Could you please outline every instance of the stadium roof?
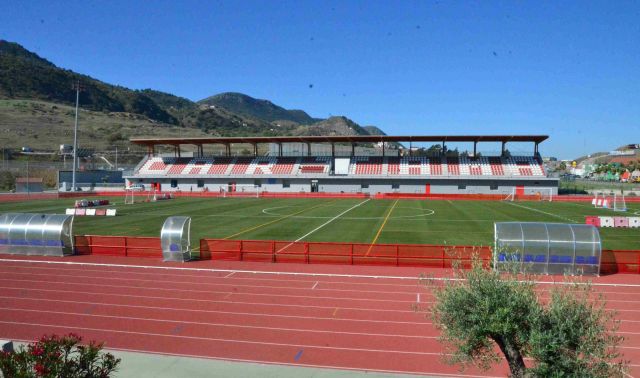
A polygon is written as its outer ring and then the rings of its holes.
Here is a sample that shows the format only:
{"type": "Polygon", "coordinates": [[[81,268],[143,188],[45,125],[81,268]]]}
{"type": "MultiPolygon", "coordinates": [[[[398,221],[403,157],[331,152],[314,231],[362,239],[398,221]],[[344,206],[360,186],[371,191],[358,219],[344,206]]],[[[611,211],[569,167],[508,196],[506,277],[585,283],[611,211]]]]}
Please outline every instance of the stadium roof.
{"type": "Polygon", "coordinates": [[[131,138],[130,141],[136,144],[149,146],[158,145],[178,145],[187,144],[200,145],[207,144],[262,143],[365,143],[392,142],[525,142],[540,143],[549,138],[547,135],[454,135],[416,136],[398,136],[376,135],[357,135],[355,136],[288,136],[266,137],[203,137],[181,138],[131,138]]]}

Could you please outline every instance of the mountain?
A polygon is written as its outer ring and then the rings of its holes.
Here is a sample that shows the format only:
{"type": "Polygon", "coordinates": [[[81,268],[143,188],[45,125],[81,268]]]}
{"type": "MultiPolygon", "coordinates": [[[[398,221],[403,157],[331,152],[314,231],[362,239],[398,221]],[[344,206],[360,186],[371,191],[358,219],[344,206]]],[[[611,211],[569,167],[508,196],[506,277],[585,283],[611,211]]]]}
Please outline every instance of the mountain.
{"type": "Polygon", "coordinates": [[[211,135],[222,136],[268,136],[287,135],[296,126],[279,127],[262,120],[233,113],[221,107],[206,106],[202,106],[198,111],[192,112],[182,119],[182,126],[189,128],[197,128],[202,130],[211,135]]]}
{"type": "Polygon", "coordinates": [[[46,65],[46,66],[55,67],[55,65],[47,60],[40,57],[36,54],[27,50],[19,44],[10,42],[4,40],[0,40],[0,54],[4,54],[16,57],[17,58],[37,64],[46,65]]]}
{"type": "Polygon", "coordinates": [[[72,86],[75,81],[80,80],[85,89],[81,94],[81,101],[83,108],[97,111],[120,112],[126,112],[144,115],[153,120],[170,124],[178,124],[177,119],[166,111],[144,93],[105,83],[87,76],[59,68],[52,63],[23,48],[18,44],[0,40],[0,97],[18,99],[43,100],[72,105],[75,101],[76,94],[72,86]]]}
{"type": "Polygon", "coordinates": [[[57,144],[69,144],[69,126],[73,123],[76,92],[71,85],[79,80],[84,88],[80,95],[80,110],[81,138],[90,137],[89,141],[81,141],[100,148],[111,145],[115,141],[126,144],[128,137],[145,135],[226,136],[332,135],[364,135],[385,133],[373,126],[362,127],[346,117],[332,117],[326,120],[314,118],[302,110],[288,110],[269,101],[257,99],[244,94],[231,92],[218,94],[197,102],[153,89],[135,90],[103,82],[92,77],[61,68],[16,43],[0,40],[0,132],[12,137],[2,139],[3,145],[14,147],[18,145],[55,149],[57,144]]]}
{"type": "Polygon", "coordinates": [[[296,135],[310,135],[314,136],[337,135],[370,135],[367,131],[356,123],[349,119],[343,116],[334,116],[324,120],[323,120],[307,127],[299,127],[296,131],[296,135]]]}
{"type": "Polygon", "coordinates": [[[372,126],[370,125],[368,126],[363,126],[363,130],[364,129],[371,135],[387,135],[386,133],[376,126],[372,126]]]}
{"type": "Polygon", "coordinates": [[[226,92],[209,97],[198,102],[199,104],[224,108],[229,111],[234,113],[252,117],[269,122],[283,120],[295,122],[299,124],[306,125],[312,124],[317,121],[302,110],[288,110],[272,103],[271,101],[254,98],[244,94],[231,92],[226,92]]]}

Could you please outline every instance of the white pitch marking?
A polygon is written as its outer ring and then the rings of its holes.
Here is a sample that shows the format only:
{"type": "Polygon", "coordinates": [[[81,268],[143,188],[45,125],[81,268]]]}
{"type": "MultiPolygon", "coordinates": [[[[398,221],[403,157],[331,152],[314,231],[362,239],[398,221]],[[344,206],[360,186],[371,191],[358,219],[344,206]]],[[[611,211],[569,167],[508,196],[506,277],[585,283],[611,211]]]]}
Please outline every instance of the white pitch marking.
{"type": "Polygon", "coordinates": [[[522,208],[537,212],[554,217],[555,217],[562,220],[568,221],[572,223],[576,223],[576,221],[569,218],[568,218],[551,213],[537,209],[529,207],[522,205],[516,204],[512,202],[506,202],[511,205],[522,208]]]}
{"type": "MultiPolygon", "coordinates": [[[[34,260],[10,259],[0,258],[0,262],[30,263],[87,266],[145,269],[171,270],[182,271],[207,272],[231,272],[253,274],[276,275],[306,276],[313,277],[333,277],[354,278],[383,279],[416,280],[416,276],[368,275],[327,273],[288,272],[249,270],[232,269],[198,268],[167,266],[151,266],[128,264],[96,263],[82,262],[60,261],[34,260]]],[[[591,283],[591,286],[616,287],[640,287],[640,284],[591,283]]],[[[570,282],[556,281],[534,281],[539,284],[564,285],[574,285],[570,282]]],[[[461,281],[464,279],[458,278],[434,277],[429,280],[438,281],[461,281]]]]}
{"type": "Polygon", "coordinates": [[[371,200],[370,198],[366,200],[357,204],[337,215],[321,225],[312,230],[306,234],[297,239],[293,242],[288,244],[277,251],[276,253],[278,253],[284,250],[293,244],[293,243],[301,241],[301,240],[310,235],[329,224],[343,215],[356,208],[370,201],[371,200]]]}
{"type": "Polygon", "coordinates": [[[317,281],[316,281],[312,288],[312,290],[316,288],[319,282],[317,281]]]}
{"type": "Polygon", "coordinates": [[[228,278],[232,276],[232,275],[236,273],[235,271],[233,272],[232,272],[225,276],[224,278],[228,278]]]}
{"type": "MultiPolygon", "coordinates": [[[[426,217],[435,214],[435,210],[423,208],[418,209],[411,207],[398,207],[401,208],[416,210],[422,212],[421,214],[412,215],[396,216],[390,217],[390,219],[416,219],[422,217],[426,217]]],[[[273,217],[279,217],[284,215],[282,214],[271,212],[271,210],[275,209],[288,208],[292,206],[279,206],[277,207],[266,208],[262,210],[262,213],[273,217]]],[[[348,220],[377,220],[384,219],[384,217],[343,217],[343,219],[348,220]]],[[[303,219],[330,219],[330,216],[305,216],[299,215],[292,218],[303,219]]]]}
{"type": "Polygon", "coordinates": [[[417,293],[417,303],[420,303],[420,293],[417,293]]]}

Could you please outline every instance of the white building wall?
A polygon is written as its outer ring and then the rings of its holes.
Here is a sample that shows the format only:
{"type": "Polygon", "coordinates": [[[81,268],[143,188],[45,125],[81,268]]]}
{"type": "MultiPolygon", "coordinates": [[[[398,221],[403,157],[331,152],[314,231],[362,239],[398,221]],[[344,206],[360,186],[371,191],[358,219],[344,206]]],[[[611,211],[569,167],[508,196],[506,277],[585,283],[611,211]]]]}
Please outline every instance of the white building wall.
{"type": "Polygon", "coordinates": [[[318,192],[337,193],[389,193],[396,192],[403,193],[422,194],[426,192],[426,185],[430,184],[430,194],[511,194],[517,186],[524,186],[524,192],[528,195],[535,195],[543,188],[551,188],[553,194],[557,196],[558,180],[505,180],[437,179],[432,180],[422,179],[354,178],[350,177],[338,178],[334,177],[316,178],[272,178],[261,176],[249,178],[202,178],[203,187],[198,187],[198,178],[184,178],[176,179],[177,187],[171,187],[171,179],[167,178],[154,179],[148,178],[131,180],[132,183],[143,183],[149,191],[151,182],[160,182],[162,186],[162,191],[172,191],[193,192],[206,190],[213,192],[224,190],[228,190],[229,183],[236,182],[236,191],[255,191],[254,186],[259,182],[261,191],[276,192],[310,192],[312,180],[318,180],[318,192]],[[284,182],[288,182],[288,187],[283,186],[284,182]]]}

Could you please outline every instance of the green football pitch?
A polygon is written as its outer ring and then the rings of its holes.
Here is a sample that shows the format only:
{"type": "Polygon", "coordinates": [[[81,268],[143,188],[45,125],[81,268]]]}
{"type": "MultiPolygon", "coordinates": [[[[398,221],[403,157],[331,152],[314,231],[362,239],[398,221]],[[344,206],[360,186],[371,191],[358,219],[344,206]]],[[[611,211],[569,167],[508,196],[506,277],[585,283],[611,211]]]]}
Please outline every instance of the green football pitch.
{"type": "MultiPolygon", "coordinates": [[[[117,217],[75,217],[74,234],[145,236],[157,236],[166,217],[174,215],[192,216],[192,239],[215,238],[304,241],[469,245],[491,245],[493,241],[493,223],[503,221],[532,221],[570,223],[584,223],[584,215],[629,215],[640,214],[640,204],[627,204],[631,208],[624,214],[605,209],[595,209],[588,203],[545,202],[452,201],[442,200],[307,199],[235,198],[179,198],[163,201],[125,205],[122,197],[109,198],[118,212],[117,217]]],[[[21,212],[64,213],[65,208],[73,207],[74,199],[59,199],[0,204],[0,213],[21,212]]],[[[640,249],[640,229],[600,229],[604,249],[640,249]]]]}

